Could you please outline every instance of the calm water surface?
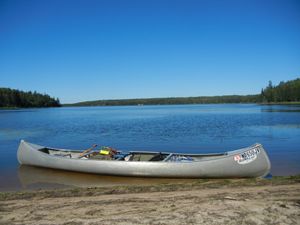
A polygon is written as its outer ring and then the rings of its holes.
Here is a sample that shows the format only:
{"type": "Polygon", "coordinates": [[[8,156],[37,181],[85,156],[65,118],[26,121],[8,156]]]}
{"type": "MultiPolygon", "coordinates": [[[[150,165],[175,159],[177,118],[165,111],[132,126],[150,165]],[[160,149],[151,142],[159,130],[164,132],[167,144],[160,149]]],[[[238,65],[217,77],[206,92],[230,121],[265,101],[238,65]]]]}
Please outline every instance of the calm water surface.
{"type": "Polygon", "coordinates": [[[19,166],[16,158],[16,154],[19,142],[22,139],[38,144],[55,147],[77,149],[85,149],[96,143],[100,145],[111,146],[124,151],[135,150],[149,150],[202,153],[226,151],[240,148],[251,145],[257,142],[262,143],[269,154],[271,161],[273,175],[291,175],[300,173],[300,106],[282,106],[278,105],[266,106],[251,104],[210,104],[206,105],[141,106],[103,107],[81,107],[38,109],[10,110],[0,110],[0,190],[16,190],[24,188],[36,188],[63,187],[70,185],[81,186],[94,184],[102,186],[111,185],[165,182],[177,182],[177,180],[163,179],[122,178],[83,174],[23,166],[19,166]]]}

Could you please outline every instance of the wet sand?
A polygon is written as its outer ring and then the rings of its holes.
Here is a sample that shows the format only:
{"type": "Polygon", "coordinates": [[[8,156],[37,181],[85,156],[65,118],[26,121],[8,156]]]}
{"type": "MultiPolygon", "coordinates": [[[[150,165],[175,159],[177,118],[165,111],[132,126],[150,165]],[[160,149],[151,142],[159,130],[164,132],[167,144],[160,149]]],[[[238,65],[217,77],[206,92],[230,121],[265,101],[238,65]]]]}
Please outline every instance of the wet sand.
{"type": "Polygon", "coordinates": [[[121,224],[300,224],[300,176],[293,177],[275,177],[270,180],[254,179],[224,180],[199,180],[191,183],[146,185],[107,187],[81,188],[58,190],[50,190],[4,193],[0,193],[0,224],[62,224],[66,225],[121,224]]]}

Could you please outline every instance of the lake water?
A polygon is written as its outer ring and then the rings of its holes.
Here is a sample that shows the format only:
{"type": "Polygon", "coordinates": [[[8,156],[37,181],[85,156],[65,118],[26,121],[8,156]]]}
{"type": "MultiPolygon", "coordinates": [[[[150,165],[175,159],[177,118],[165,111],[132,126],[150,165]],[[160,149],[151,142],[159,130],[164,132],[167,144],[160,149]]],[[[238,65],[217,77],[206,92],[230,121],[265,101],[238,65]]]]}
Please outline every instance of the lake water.
{"type": "MultiPolygon", "coordinates": [[[[40,109],[0,110],[0,190],[16,190],[24,188],[35,188],[62,187],[70,185],[80,186],[89,185],[118,185],[126,183],[135,184],[151,182],[171,182],[167,179],[120,178],[68,172],[24,166],[19,166],[16,157],[19,140],[24,139],[30,142],[53,147],[76,149],[86,149],[96,143],[102,146],[110,146],[124,151],[135,150],[146,150],[200,153],[219,152],[237,149],[251,145],[257,142],[262,143],[269,154],[272,165],[271,175],[292,175],[300,173],[300,106],[241,104],[205,104],[203,105],[182,105],[148,106],[98,107],[69,107],[40,109]]],[[[172,182],[176,182],[173,178],[172,182]]]]}

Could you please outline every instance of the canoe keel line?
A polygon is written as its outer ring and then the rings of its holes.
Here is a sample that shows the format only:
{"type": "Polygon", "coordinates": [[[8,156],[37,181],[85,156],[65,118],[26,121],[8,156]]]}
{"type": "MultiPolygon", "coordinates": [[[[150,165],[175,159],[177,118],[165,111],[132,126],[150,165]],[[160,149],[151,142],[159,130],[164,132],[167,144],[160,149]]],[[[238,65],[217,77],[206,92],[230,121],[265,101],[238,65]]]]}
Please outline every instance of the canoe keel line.
{"type": "Polygon", "coordinates": [[[95,152],[83,155],[81,151],[50,148],[34,144],[21,140],[18,150],[17,156],[20,164],[72,171],[100,174],[104,175],[127,176],[185,178],[233,178],[256,177],[261,177],[265,176],[269,173],[271,166],[270,161],[266,152],[261,144],[255,144],[249,147],[223,153],[203,154],[170,153],[164,152],[132,151],[126,154],[117,151],[115,156],[102,155],[95,152]]]}

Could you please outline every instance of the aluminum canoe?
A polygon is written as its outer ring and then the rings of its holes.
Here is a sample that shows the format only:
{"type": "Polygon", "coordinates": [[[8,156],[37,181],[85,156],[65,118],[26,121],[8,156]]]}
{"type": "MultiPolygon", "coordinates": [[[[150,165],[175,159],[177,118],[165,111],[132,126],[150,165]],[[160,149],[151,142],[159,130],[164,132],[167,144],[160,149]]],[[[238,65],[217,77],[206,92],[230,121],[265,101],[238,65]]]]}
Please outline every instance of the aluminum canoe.
{"type": "Polygon", "coordinates": [[[51,148],[31,143],[21,140],[17,153],[17,157],[20,164],[34,166],[96,174],[122,176],[155,177],[178,178],[235,178],[258,177],[263,177],[269,173],[271,166],[270,161],[266,152],[261,144],[255,144],[251,146],[237,150],[222,153],[206,154],[195,154],[159,152],[129,152],[131,159],[127,161],[123,159],[107,160],[88,159],[78,158],[81,151],[62,149],[51,148]],[[161,159],[152,161],[158,155],[162,155],[161,159]]]}

